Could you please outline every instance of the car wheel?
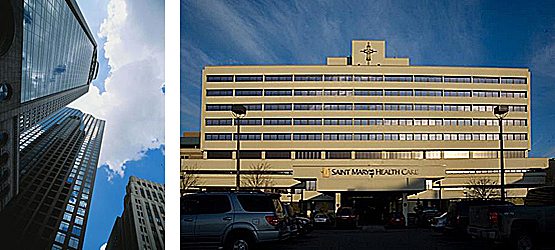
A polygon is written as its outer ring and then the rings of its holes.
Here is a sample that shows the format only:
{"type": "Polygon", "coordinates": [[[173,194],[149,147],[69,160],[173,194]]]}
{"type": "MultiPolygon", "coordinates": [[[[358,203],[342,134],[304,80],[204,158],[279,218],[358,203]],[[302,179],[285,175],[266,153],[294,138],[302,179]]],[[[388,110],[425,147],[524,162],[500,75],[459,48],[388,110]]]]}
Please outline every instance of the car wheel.
{"type": "Polygon", "coordinates": [[[532,250],[534,246],[532,237],[526,234],[521,234],[517,236],[515,240],[516,241],[515,244],[516,249],[521,250],[532,250]]]}
{"type": "Polygon", "coordinates": [[[228,241],[227,240],[226,249],[231,250],[247,250],[251,249],[253,245],[253,241],[251,237],[247,235],[233,235],[228,241]]]}

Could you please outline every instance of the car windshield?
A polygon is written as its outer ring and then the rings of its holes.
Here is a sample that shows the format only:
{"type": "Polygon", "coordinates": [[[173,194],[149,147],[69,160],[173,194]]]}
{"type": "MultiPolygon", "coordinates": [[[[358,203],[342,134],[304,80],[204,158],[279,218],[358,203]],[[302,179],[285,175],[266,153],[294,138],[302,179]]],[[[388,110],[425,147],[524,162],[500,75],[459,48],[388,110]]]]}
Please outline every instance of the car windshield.
{"type": "Polygon", "coordinates": [[[353,213],[354,212],[350,209],[341,209],[336,213],[339,215],[349,215],[353,213]]]}
{"type": "Polygon", "coordinates": [[[319,218],[327,218],[327,216],[323,214],[318,214],[314,217],[319,218]]]}

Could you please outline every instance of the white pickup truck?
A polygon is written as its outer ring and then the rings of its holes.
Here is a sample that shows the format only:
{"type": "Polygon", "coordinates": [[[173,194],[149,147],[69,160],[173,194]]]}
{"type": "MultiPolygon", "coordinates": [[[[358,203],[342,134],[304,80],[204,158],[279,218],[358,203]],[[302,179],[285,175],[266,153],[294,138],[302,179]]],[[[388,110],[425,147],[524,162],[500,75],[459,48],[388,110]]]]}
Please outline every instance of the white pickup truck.
{"type": "Polygon", "coordinates": [[[500,205],[471,207],[469,211],[469,219],[468,234],[475,237],[491,240],[496,243],[510,244],[510,247],[518,249],[535,249],[539,245],[555,246],[555,186],[549,186],[529,190],[525,201],[525,205],[515,206],[500,205]]]}

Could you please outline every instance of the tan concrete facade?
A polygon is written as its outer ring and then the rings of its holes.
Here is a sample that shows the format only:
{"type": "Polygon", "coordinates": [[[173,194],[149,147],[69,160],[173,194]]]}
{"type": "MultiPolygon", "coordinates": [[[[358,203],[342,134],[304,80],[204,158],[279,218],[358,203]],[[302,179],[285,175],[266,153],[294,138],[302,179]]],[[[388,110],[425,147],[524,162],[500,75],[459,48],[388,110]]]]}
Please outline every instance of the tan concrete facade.
{"type": "MultiPolygon", "coordinates": [[[[436,197],[430,194],[438,184],[450,190],[454,198],[463,198],[462,188],[471,176],[477,175],[499,180],[499,175],[495,170],[499,168],[499,127],[492,108],[499,105],[510,105],[504,128],[506,157],[507,183],[530,184],[545,182],[545,174],[540,169],[547,168],[548,160],[526,158],[531,147],[530,86],[530,71],[525,68],[410,66],[408,58],[386,58],[385,41],[353,40],[351,57],[329,57],[326,65],[276,65],[206,66],[202,75],[202,105],[200,144],[199,150],[182,150],[182,154],[202,154],[202,159],[189,159],[186,164],[193,164],[205,172],[201,175],[203,187],[233,187],[236,183],[234,174],[221,174],[221,170],[234,171],[236,142],[232,137],[237,130],[229,104],[251,105],[243,120],[252,124],[241,124],[241,150],[248,151],[251,159],[241,159],[242,170],[253,169],[262,162],[266,162],[274,173],[269,175],[275,188],[287,188],[298,184],[300,180],[316,181],[315,191],[305,193],[305,199],[323,192],[362,191],[368,192],[395,191],[406,191],[414,194],[412,198],[436,197]]],[[[521,196],[522,192],[514,191],[515,196],[521,196]]]]}

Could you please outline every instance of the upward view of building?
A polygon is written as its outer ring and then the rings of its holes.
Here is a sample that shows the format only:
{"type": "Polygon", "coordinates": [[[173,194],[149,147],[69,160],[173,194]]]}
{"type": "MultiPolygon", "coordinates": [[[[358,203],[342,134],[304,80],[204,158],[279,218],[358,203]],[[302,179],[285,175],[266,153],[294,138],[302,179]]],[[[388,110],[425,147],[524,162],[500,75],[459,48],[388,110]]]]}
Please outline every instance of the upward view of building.
{"type": "Polygon", "coordinates": [[[165,224],[164,185],[136,177],[131,175],[126,190],[126,194],[124,200],[124,210],[121,217],[117,217],[105,249],[110,250],[139,249],[149,249],[158,250],[165,249],[164,244],[165,237],[164,232],[165,224]]]}
{"type": "Polygon", "coordinates": [[[20,146],[18,138],[20,134],[31,128],[42,120],[73,101],[87,92],[91,81],[96,78],[98,72],[97,53],[97,45],[79,8],[74,0],[5,0],[0,2],[0,212],[18,192],[20,175],[18,154],[20,146]]]}
{"type": "Polygon", "coordinates": [[[245,65],[205,66],[202,76],[202,102],[200,140],[200,146],[182,150],[182,159],[189,165],[197,166],[191,172],[203,180],[197,189],[232,189],[235,185],[237,123],[231,111],[232,105],[241,104],[247,108],[246,115],[240,119],[240,151],[242,182],[254,175],[264,175],[275,191],[286,192],[300,187],[303,191],[282,196],[284,200],[297,202],[302,198],[313,209],[322,209],[317,202],[321,197],[334,197],[326,209],[333,210],[341,206],[358,206],[362,209],[373,209],[378,216],[396,209],[403,209],[405,213],[419,200],[441,205],[441,200],[468,198],[468,185],[474,179],[488,179],[499,184],[500,145],[499,140],[499,121],[493,113],[494,106],[508,105],[509,111],[503,122],[504,153],[506,166],[507,196],[511,198],[524,197],[528,188],[545,183],[545,171],[548,166],[548,159],[527,157],[531,149],[530,70],[522,68],[411,66],[408,58],[386,58],[385,41],[353,40],[351,57],[328,57],[326,65],[245,65]],[[201,159],[193,159],[192,155],[202,155],[201,159]],[[269,166],[261,171],[260,164],[269,166]]]}
{"type": "Polygon", "coordinates": [[[0,221],[2,221],[0,238],[7,249],[82,249],[92,196],[105,122],[71,108],[63,108],[26,131],[20,138],[20,191],[0,214],[0,221]]]}

